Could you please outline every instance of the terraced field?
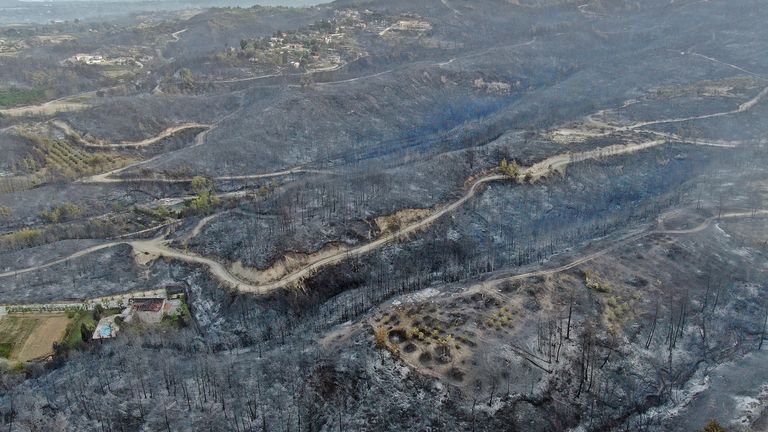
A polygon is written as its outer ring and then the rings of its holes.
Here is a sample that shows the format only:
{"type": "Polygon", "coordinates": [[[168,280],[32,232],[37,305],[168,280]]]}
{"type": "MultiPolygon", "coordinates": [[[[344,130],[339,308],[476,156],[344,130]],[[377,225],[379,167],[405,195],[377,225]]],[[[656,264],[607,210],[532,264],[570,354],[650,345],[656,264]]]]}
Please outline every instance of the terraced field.
{"type": "Polygon", "coordinates": [[[122,167],[134,161],[131,157],[108,151],[88,151],[79,146],[64,140],[57,140],[37,135],[25,134],[24,136],[30,144],[29,154],[24,161],[24,168],[30,172],[26,174],[0,178],[0,193],[29,189],[42,184],[58,180],[71,180],[122,167]]]}

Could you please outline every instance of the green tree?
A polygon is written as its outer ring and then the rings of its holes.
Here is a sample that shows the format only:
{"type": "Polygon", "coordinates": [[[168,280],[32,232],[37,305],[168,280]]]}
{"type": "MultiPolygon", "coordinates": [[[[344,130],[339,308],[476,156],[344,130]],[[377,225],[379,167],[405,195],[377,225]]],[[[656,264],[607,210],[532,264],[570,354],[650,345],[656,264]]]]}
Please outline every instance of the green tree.
{"type": "Polygon", "coordinates": [[[168,218],[172,215],[171,214],[170,210],[165,206],[164,205],[160,205],[157,209],[157,215],[160,217],[164,219],[168,218]]]}
{"type": "Polygon", "coordinates": [[[520,168],[516,161],[512,161],[511,165],[507,161],[505,157],[500,163],[499,170],[502,174],[506,175],[515,180],[518,180],[520,173],[520,168]]]}
{"type": "Polygon", "coordinates": [[[191,182],[191,186],[194,191],[199,194],[201,192],[209,190],[209,181],[207,178],[200,176],[194,176],[191,182]]]}
{"type": "Polygon", "coordinates": [[[62,213],[61,208],[57,207],[49,211],[44,211],[41,213],[41,217],[51,223],[59,223],[62,217],[62,213]]]}
{"type": "Polygon", "coordinates": [[[75,204],[71,203],[65,203],[60,206],[55,207],[49,211],[43,211],[40,215],[41,217],[51,223],[58,223],[63,221],[66,219],[74,218],[82,214],[82,209],[75,204]]]}
{"type": "Polygon", "coordinates": [[[73,218],[81,215],[83,211],[80,207],[75,204],[71,203],[66,203],[59,207],[61,208],[62,214],[68,218],[73,218]]]}
{"type": "Polygon", "coordinates": [[[210,191],[202,191],[199,195],[190,202],[190,207],[195,210],[199,212],[208,212],[213,207],[219,204],[220,200],[216,197],[212,195],[210,191]]]}
{"type": "Polygon", "coordinates": [[[183,85],[188,88],[192,88],[194,85],[194,78],[192,73],[190,69],[186,68],[182,68],[179,73],[183,84],[183,85]]]}
{"type": "Polygon", "coordinates": [[[102,305],[100,304],[96,304],[93,310],[93,314],[94,320],[98,321],[102,318],[105,311],[102,305]]]}

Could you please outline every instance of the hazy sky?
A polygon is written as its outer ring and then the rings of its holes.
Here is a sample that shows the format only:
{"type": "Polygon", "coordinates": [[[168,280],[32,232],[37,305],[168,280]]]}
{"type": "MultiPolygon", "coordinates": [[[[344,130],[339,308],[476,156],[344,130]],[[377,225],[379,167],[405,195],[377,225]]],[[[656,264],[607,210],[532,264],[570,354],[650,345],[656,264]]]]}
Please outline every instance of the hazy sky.
{"type": "Polygon", "coordinates": [[[331,0],[0,0],[0,24],[29,23],[45,23],[57,20],[97,20],[101,18],[109,18],[125,14],[153,10],[179,10],[194,7],[229,6],[242,6],[246,7],[256,5],[306,6],[329,2],[331,0]]]}

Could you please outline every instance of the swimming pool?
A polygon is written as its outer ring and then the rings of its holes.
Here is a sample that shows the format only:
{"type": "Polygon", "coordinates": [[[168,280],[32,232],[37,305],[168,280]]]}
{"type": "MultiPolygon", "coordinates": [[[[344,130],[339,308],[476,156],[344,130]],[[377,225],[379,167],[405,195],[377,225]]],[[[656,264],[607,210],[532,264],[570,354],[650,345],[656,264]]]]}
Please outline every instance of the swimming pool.
{"type": "Polygon", "coordinates": [[[101,327],[100,332],[100,336],[103,338],[107,338],[112,336],[112,328],[111,324],[105,324],[101,327]]]}

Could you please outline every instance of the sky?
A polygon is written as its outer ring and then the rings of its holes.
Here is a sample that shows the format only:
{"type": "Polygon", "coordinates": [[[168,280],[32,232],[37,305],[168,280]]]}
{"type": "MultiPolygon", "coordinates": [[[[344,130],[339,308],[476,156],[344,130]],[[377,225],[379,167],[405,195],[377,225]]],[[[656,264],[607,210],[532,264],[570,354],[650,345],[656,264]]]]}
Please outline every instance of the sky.
{"type": "Polygon", "coordinates": [[[0,0],[0,24],[35,23],[46,23],[59,20],[95,20],[114,17],[122,14],[154,10],[179,10],[196,7],[227,6],[242,6],[247,7],[257,4],[275,6],[308,6],[327,2],[331,0],[0,0]]]}

